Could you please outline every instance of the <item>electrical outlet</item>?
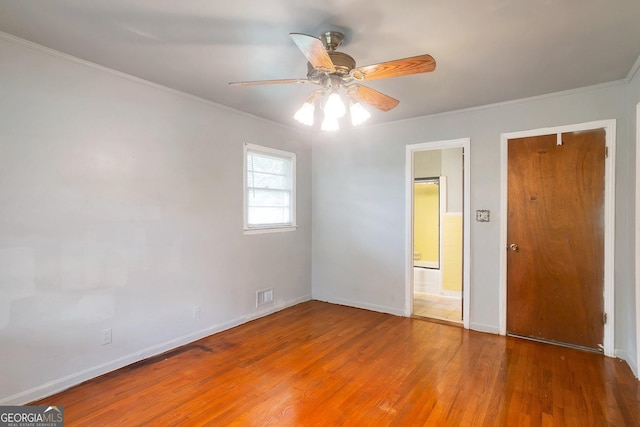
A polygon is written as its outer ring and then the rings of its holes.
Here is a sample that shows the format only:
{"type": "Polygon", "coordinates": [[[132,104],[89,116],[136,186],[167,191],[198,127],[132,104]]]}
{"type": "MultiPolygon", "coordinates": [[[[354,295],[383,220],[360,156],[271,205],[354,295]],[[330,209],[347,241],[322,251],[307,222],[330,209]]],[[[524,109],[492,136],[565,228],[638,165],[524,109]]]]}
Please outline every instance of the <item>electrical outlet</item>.
{"type": "Polygon", "coordinates": [[[200,307],[198,306],[194,306],[193,309],[193,319],[198,319],[200,316],[200,307]]]}
{"type": "Polygon", "coordinates": [[[112,341],[112,329],[110,328],[103,330],[102,339],[102,345],[106,345],[111,343],[112,341]]]}

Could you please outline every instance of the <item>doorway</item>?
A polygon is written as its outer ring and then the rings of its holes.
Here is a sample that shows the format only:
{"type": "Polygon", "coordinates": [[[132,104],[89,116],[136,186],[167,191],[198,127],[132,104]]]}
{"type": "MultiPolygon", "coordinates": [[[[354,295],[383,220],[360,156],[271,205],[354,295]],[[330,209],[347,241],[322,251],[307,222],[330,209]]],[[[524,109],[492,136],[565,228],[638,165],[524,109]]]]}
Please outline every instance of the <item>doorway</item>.
{"type": "Polygon", "coordinates": [[[469,275],[469,138],[459,140],[443,141],[407,146],[407,186],[406,197],[407,203],[406,252],[407,256],[406,279],[406,315],[432,318],[469,327],[469,298],[470,292],[469,275]]]}
{"type": "Polygon", "coordinates": [[[613,258],[613,161],[615,120],[503,135],[501,223],[501,276],[500,333],[507,334],[599,351],[609,355],[613,354],[613,258]]]}

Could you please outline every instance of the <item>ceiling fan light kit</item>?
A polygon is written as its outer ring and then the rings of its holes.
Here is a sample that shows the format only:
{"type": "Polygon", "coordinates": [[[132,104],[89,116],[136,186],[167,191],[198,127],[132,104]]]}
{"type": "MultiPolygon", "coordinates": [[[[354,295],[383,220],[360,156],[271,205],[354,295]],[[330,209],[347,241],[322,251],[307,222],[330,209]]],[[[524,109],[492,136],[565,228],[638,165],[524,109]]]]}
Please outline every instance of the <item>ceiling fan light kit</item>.
{"type": "Polygon", "coordinates": [[[346,113],[346,108],[340,96],[337,92],[332,92],[328,97],[324,107],[325,116],[329,116],[337,118],[342,118],[346,113]]]}
{"type": "Polygon", "coordinates": [[[314,122],[315,107],[318,98],[322,96],[322,91],[316,90],[309,95],[300,109],[294,114],[294,119],[308,126],[312,126],[314,122]]]}
{"type": "Polygon", "coordinates": [[[361,124],[367,120],[372,116],[360,103],[354,102],[350,98],[350,112],[352,124],[354,126],[361,124]]]}
{"type": "Polygon", "coordinates": [[[348,101],[352,125],[357,126],[372,116],[360,102],[370,105],[382,111],[389,111],[398,105],[400,101],[359,83],[364,81],[409,75],[434,71],[436,63],[432,57],[427,54],[356,68],[356,62],[351,56],[335,50],[343,43],[344,35],[336,31],[326,31],[320,38],[298,33],[290,33],[291,38],[308,60],[308,73],[306,79],[288,79],[234,82],[228,83],[233,86],[244,86],[274,84],[312,83],[322,87],[309,95],[302,106],[294,115],[294,119],[308,126],[313,126],[316,105],[320,105],[324,111],[324,119],[320,128],[325,131],[332,131],[340,129],[338,119],[345,116],[346,108],[343,95],[348,101]]]}
{"type": "Polygon", "coordinates": [[[326,131],[335,131],[339,129],[339,125],[337,117],[329,115],[325,115],[324,119],[321,126],[321,130],[326,131]]]}

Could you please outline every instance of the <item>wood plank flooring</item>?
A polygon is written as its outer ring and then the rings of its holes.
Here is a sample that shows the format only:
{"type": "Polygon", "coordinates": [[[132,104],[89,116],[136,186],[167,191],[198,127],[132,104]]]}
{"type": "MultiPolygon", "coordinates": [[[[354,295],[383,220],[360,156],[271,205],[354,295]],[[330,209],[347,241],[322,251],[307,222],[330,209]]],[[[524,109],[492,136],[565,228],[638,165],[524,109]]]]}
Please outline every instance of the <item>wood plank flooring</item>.
{"type": "Polygon", "coordinates": [[[512,338],[474,332],[455,327],[314,301],[309,301],[92,380],[33,404],[64,406],[66,426],[394,426],[640,426],[640,385],[624,362],[583,351],[512,338]]]}

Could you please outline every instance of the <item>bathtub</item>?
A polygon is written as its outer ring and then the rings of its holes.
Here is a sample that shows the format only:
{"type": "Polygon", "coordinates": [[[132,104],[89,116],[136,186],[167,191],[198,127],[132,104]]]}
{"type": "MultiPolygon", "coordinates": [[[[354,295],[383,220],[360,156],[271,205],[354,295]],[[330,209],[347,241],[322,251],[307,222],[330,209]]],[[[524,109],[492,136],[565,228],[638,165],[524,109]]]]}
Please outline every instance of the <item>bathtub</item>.
{"type": "Polygon", "coordinates": [[[414,260],[414,267],[419,267],[433,269],[438,269],[439,267],[437,262],[435,261],[421,260],[414,260]]]}
{"type": "Polygon", "coordinates": [[[437,295],[441,293],[442,283],[442,279],[441,270],[419,266],[419,263],[428,263],[428,261],[414,261],[414,293],[428,293],[437,295]]]}

